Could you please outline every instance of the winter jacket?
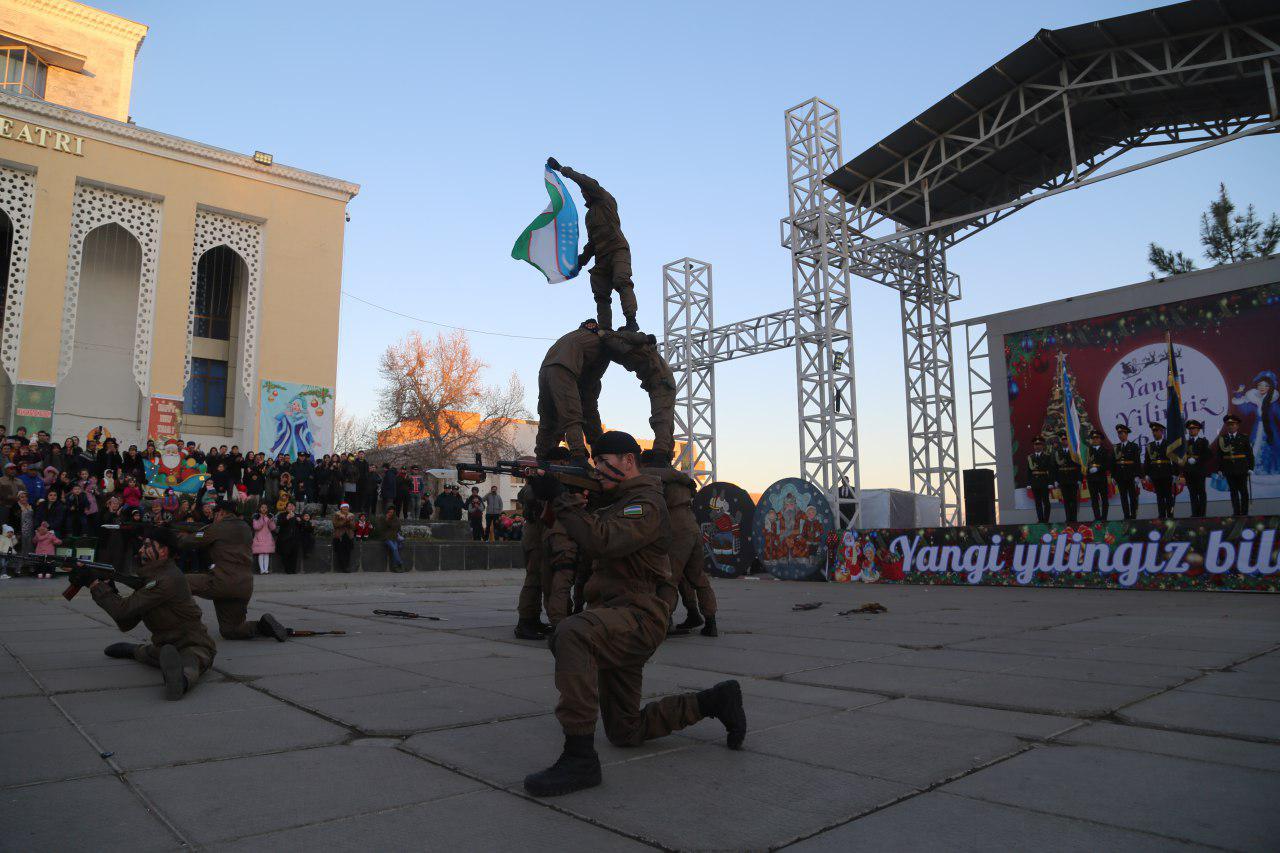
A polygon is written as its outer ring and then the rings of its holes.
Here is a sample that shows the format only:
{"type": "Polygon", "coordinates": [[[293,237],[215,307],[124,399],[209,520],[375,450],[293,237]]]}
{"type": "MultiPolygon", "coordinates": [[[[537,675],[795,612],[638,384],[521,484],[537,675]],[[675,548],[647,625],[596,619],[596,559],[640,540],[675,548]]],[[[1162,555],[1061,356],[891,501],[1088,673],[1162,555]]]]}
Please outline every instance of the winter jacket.
{"type": "Polygon", "coordinates": [[[252,551],[254,555],[275,553],[275,540],[273,535],[277,529],[276,521],[269,515],[255,515],[252,524],[254,533],[252,543],[252,551]]]}
{"type": "Polygon", "coordinates": [[[52,529],[46,529],[44,530],[37,530],[34,535],[34,553],[38,555],[46,555],[51,556],[55,554],[55,550],[57,546],[63,544],[52,529]]]}

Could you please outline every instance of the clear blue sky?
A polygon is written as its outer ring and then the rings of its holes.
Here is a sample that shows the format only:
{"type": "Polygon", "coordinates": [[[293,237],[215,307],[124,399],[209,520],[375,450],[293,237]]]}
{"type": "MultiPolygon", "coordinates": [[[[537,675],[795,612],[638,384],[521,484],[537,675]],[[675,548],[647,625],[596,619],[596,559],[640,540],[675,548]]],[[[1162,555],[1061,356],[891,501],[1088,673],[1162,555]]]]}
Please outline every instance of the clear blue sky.
{"type": "MultiPolygon", "coordinates": [[[[269,151],[277,161],[358,182],[364,189],[350,207],[343,287],[354,295],[436,322],[554,338],[594,311],[585,279],[550,287],[532,269],[508,258],[513,239],[546,202],[539,174],[548,153],[597,177],[616,195],[633,250],[642,327],[661,333],[661,264],[688,255],[714,263],[717,323],[786,308],[790,295],[789,258],[778,244],[778,220],[786,211],[782,111],[816,94],[841,108],[846,160],[875,142],[1045,27],[1060,27],[1152,7],[1144,1],[829,3],[802,19],[777,2],[531,3],[432,3],[222,2],[208,8],[189,4],[102,0],[100,6],[151,26],[134,78],[133,113],[138,124],[242,152],[269,151]]],[[[1280,206],[1280,139],[1242,141],[1034,205],[957,248],[949,262],[965,283],[954,317],[963,318],[1138,281],[1147,276],[1146,245],[1151,239],[1198,254],[1197,220],[1220,181],[1266,213],[1280,206]]],[[[797,470],[794,356],[788,351],[731,363],[717,374],[720,475],[755,491],[797,470]]],[[[896,293],[860,280],[856,293],[855,333],[864,487],[906,485],[905,409],[896,293]]],[[[360,414],[375,404],[377,355],[416,325],[344,298],[337,394],[341,405],[360,414]]],[[[476,335],[472,343],[491,366],[491,381],[519,374],[533,410],[543,342],[476,335]]],[[[647,403],[633,377],[617,369],[608,374],[601,408],[607,423],[646,433],[647,403]]]]}

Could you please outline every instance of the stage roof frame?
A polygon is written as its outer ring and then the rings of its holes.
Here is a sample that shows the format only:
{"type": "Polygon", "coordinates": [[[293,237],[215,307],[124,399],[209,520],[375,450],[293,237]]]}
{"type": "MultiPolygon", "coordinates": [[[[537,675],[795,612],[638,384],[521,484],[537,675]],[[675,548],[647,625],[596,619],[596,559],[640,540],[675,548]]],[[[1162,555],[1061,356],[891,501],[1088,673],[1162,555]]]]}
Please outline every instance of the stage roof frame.
{"type": "Polygon", "coordinates": [[[948,247],[1036,200],[1242,136],[1279,131],[1280,5],[1273,0],[1191,0],[1140,12],[1054,30],[1044,30],[825,178],[849,202],[854,219],[853,259],[883,243],[902,245],[913,235],[934,231],[948,247]],[[1200,145],[1101,175],[1103,165],[1136,147],[1190,143],[1200,145]],[[877,226],[893,229],[879,237],[871,234],[877,226]]]}

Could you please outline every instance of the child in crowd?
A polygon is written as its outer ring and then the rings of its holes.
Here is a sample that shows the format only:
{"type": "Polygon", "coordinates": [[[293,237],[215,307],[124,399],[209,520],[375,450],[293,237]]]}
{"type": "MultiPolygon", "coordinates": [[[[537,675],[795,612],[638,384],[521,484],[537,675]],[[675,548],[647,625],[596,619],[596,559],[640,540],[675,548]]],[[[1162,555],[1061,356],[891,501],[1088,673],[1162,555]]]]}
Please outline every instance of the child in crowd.
{"type": "Polygon", "coordinates": [[[130,476],[125,479],[125,485],[122,491],[123,503],[126,508],[131,509],[141,508],[142,500],[142,492],[137,483],[135,477],[130,476]]]}
{"type": "Polygon", "coordinates": [[[33,547],[33,540],[35,527],[34,516],[34,508],[30,502],[28,495],[25,491],[19,493],[15,510],[19,524],[18,532],[19,536],[19,544],[21,553],[30,553],[33,547]]]}
{"type": "MultiPolygon", "coordinates": [[[[42,521],[36,531],[34,536],[35,544],[34,551],[35,555],[51,556],[55,555],[57,546],[62,545],[62,540],[58,538],[55,531],[50,528],[47,521],[42,521]]],[[[50,572],[38,572],[37,577],[43,579],[53,577],[50,572]]]]}
{"type": "Polygon", "coordinates": [[[275,552],[275,534],[278,528],[275,520],[271,514],[267,504],[262,502],[252,520],[253,535],[252,546],[252,551],[257,560],[259,574],[269,574],[270,556],[275,552]]]}
{"type": "Polygon", "coordinates": [[[372,531],[372,526],[369,521],[366,513],[360,513],[355,524],[355,538],[361,541],[368,540],[372,531]]]}
{"type": "MultiPolygon", "coordinates": [[[[0,529],[0,554],[9,554],[16,553],[17,549],[17,543],[14,530],[10,525],[6,524],[0,529]]],[[[0,563],[0,580],[11,579],[4,566],[0,563]]]]}

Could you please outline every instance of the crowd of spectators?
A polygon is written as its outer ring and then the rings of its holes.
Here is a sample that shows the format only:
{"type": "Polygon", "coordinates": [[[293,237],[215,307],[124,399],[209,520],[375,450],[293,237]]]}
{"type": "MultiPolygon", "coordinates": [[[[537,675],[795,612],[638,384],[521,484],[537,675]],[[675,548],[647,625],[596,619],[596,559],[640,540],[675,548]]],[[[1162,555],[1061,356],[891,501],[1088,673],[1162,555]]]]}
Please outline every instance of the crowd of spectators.
{"type": "Polygon", "coordinates": [[[306,508],[318,505],[318,516],[334,515],[335,549],[341,537],[350,541],[376,534],[371,518],[378,519],[376,536],[388,542],[394,563],[398,565],[401,519],[462,520],[465,513],[475,539],[519,539],[523,520],[504,511],[496,487],[482,497],[476,487],[464,498],[458,485],[448,485],[432,501],[426,476],[417,464],[402,468],[372,465],[363,453],[269,458],[265,453],[242,453],[236,445],[201,447],[189,440],[183,449],[183,458],[205,466],[207,477],[195,493],[179,493],[172,488],[148,490],[147,462],[158,465],[162,456],[154,440],[121,451],[117,440],[96,429],[83,442],[75,435],[55,444],[43,429],[30,437],[22,426],[11,435],[0,425],[0,551],[53,555],[61,545],[75,546],[80,539],[111,540],[102,530],[116,531],[121,523],[208,523],[211,519],[216,500],[237,501],[254,532],[253,547],[261,572],[268,572],[273,553],[288,573],[296,571],[314,543],[313,518],[306,508]]]}

